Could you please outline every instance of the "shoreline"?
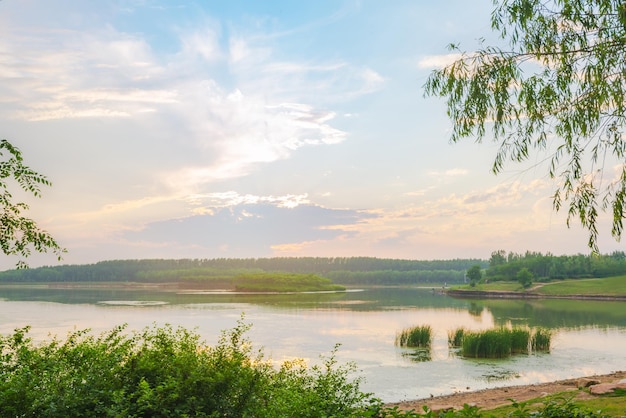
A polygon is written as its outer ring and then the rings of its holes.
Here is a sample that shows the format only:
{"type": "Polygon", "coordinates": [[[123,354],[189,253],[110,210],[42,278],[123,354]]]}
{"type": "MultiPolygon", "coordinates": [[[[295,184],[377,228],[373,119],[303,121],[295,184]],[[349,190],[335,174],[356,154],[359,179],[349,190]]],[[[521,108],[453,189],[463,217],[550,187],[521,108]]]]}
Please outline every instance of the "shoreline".
{"type": "Polygon", "coordinates": [[[570,392],[578,399],[590,399],[595,396],[581,389],[592,383],[612,383],[626,378],[626,371],[615,371],[608,374],[596,375],[560,380],[551,382],[522,385],[505,386],[474,391],[462,392],[446,395],[397,402],[387,403],[385,405],[392,408],[396,407],[400,410],[422,412],[424,405],[434,411],[439,411],[451,409],[462,409],[464,404],[476,406],[484,410],[488,410],[503,406],[511,405],[513,400],[520,402],[562,392],[570,392]]]}
{"type": "Polygon", "coordinates": [[[549,295],[530,292],[498,291],[470,290],[464,290],[448,289],[443,291],[446,295],[457,298],[478,299],[559,299],[582,300],[613,301],[626,301],[626,295],[583,295],[579,294],[565,295],[549,295]]]}

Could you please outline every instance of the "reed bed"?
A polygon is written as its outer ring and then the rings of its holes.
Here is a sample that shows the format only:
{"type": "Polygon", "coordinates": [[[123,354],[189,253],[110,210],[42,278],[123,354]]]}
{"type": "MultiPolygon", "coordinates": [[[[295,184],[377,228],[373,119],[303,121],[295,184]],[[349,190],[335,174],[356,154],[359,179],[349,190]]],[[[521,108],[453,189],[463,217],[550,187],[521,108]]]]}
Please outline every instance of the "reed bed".
{"type": "Polygon", "coordinates": [[[433,337],[432,327],[428,325],[422,325],[418,326],[412,327],[403,330],[396,335],[396,345],[402,347],[421,347],[428,348],[431,346],[433,337]]]}
{"type": "Polygon", "coordinates": [[[530,350],[531,332],[528,328],[513,328],[511,331],[511,353],[529,353],[530,350]]]}
{"type": "Polygon", "coordinates": [[[543,328],[539,328],[534,331],[531,340],[531,349],[534,351],[549,351],[550,347],[552,334],[549,330],[543,328]]]}
{"type": "Polygon", "coordinates": [[[551,331],[541,328],[536,329],[522,328],[514,328],[510,329],[502,327],[488,330],[471,332],[461,328],[448,333],[448,343],[450,347],[461,347],[461,354],[466,357],[479,358],[505,358],[512,354],[527,353],[534,351],[549,351],[551,338],[551,331]]]}
{"type": "Polygon", "coordinates": [[[462,355],[466,357],[481,358],[502,358],[510,356],[511,352],[511,330],[504,328],[500,328],[476,332],[469,332],[464,334],[462,346],[462,355]]]}
{"type": "Polygon", "coordinates": [[[467,331],[465,328],[461,327],[455,330],[451,331],[448,332],[448,346],[452,348],[457,348],[462,346],[463,339],[464,335],[467,331]]]}

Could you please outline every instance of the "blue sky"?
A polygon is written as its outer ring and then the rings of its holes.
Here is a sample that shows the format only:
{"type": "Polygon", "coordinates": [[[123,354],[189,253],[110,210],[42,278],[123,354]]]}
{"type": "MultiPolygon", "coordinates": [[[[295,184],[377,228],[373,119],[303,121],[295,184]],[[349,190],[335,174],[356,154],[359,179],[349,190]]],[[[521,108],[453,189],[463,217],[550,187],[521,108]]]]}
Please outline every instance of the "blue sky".
{"type": "MultiPolygon", "coordinates": [[[[40,199],[29,199],[30,215],[69,249],[63,263],[89,263],[105,259],[306,256],[368,256],[417,259],[488,258],[493,250],[550,252],[560,254],[587,252],[585,233],[575,224],[568,230],[563,215],[552,212],[550,197],[557,185],[534,165],[542,157],[534,155],[528,164],[511,165],[497,178],[489,171],[496,147],[489,143],[448,143],[450,127],[443,100],[423,97],[423,85],[431,70],[451,60],[446,45],[454,42],[471,51],[479,38],[494,39],[489,28],[491,0],[421,1],[171,1],[157,0],[79,1],[7,0],[0,2],[0,134],[22,149],[28,165],[49,177],[53,184],[40,199]]],[[[619,248],[619,244],[604,235],[600,243],[603,253],[619,248]]],[[[55,264],[53,256],[33,256],[30,265],[55,264]]],[[[16,260],[3,258],[0,267],[11,268],[16,260]]]]}

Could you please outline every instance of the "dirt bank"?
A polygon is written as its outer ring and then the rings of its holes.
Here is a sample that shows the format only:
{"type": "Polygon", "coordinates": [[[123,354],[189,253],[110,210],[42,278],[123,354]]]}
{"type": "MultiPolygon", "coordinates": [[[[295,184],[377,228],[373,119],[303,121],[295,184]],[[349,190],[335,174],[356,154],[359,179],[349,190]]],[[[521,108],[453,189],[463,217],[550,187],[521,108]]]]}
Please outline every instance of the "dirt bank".
{"type": "Polygon", "coordinates": [[[483,409],[492,409],[504,405],[511,405],[510,398],[519,402],[547,395],[566,391],[570,391],[581,399],[588,398],[593,396],[584,391],[577,389],[580,383],[587,380],[593,380],[603,383],[610,383],[626,378],[626,371],[618,371],[610,374],[570,379],[547,383],[489,389],[472,392],[459,393],[446,396],[441,396],[389,404],[390,407],[398,406],[402,410],[413,410],[421,412],[424,405],[434,410],[453,408],[460,409],[465,404],[475,405],[483,409]]]}

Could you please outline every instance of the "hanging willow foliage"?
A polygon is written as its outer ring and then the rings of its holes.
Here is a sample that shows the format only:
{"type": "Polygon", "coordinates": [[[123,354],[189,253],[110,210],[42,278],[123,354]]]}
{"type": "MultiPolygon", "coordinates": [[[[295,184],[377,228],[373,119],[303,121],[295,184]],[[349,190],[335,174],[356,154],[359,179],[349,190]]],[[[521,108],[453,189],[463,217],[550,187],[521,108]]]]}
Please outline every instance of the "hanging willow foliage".
{"type": "MultiPolygon", "coordinates": [[[[477,140],[491,139],[499,145],[491,170],[499,174],[507,163],[527,160],[533,151],[547,154],[548,174],[558,184],[553,196],[553,206],[556,211],[567,207],[567,226],[575,218],[589,231],[589,248],[598,252],[598,216],[601,209],[612,213],[612,234],[618,241],[621,237],[626,207],[626,142],[623,137],[626,115],[626,3],[615,0],[495,0],[491,19],[492,29],[499,34],[505,47],[487,46],[474,53],[463,53],[460,59],[445,67],[433,71],[425,84],[425,95],[447,98],[447,114],[454,124],[451,136],[452,143],[471,136],[477,140]],[[616,161],[615,173],[604,165],[609,161],[616,161]]],[[[451,49],[461,52],[457,46],[451,44],[451,49]]]]}

